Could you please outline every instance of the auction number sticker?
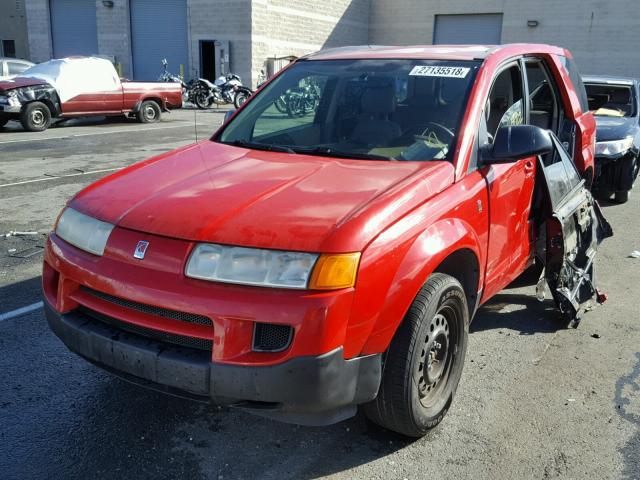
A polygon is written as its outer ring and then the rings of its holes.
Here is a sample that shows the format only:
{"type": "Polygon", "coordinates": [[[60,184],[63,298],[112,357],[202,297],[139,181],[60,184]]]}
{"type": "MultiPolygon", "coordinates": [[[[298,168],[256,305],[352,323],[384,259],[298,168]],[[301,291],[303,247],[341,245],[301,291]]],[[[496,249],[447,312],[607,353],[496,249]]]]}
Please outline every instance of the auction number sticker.
{"type": "Polygon", "coordinates": [[[408,75],[413,76],[443,77],[449,78],[465,78],[470,70],[468,67],[446,66],[415,66],[408,75]]]}

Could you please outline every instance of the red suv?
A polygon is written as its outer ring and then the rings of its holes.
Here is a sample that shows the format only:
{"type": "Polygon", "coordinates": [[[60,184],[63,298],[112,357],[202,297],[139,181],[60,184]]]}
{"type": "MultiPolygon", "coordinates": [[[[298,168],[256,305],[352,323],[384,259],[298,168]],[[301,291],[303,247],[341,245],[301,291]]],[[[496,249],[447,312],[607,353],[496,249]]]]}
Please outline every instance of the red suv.
{"type": "Polygon", "coordinates": [[[223,125],[212,138],[144,161],[90,185],[68,202],[47,242],[43,278],[46,316],[52,329],[72,351],[109,371],[148,386],[242,408],[264,416],[304,424],[329,424],[352,416],[360,404],[376,423],[407,435],[419,436],[440,422],[450,406],[462,372],[469,324],[478,307],[523,273],[538,283],[541,295],[546,281],[563,318],[577,322],[584,303],[594,298],[593,261],[598,243],[611,232],[585,184],[593,168],[594,121],[583,104],[584,91],[566,50],[544,45],[506,45],[502,46],[357,47],[320,52],[298,60],[269,82],[223,125]]]}

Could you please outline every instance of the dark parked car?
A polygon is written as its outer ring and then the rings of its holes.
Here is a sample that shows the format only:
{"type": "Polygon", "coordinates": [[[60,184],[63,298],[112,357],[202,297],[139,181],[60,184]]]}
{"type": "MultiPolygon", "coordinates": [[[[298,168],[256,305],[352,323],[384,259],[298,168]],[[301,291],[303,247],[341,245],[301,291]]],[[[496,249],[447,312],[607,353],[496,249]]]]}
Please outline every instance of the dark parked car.
{"type": "Polygon", "coordinates": [[[603,197],[615,194],[616,201],[623,203],[628,200],[629,193],[638,174],[640,162],[640,83],[637,79],[601,76],[588,76],[583,78],[588,96],[589,107],[595,116],[597,125],[595,187],[603,197]]]}

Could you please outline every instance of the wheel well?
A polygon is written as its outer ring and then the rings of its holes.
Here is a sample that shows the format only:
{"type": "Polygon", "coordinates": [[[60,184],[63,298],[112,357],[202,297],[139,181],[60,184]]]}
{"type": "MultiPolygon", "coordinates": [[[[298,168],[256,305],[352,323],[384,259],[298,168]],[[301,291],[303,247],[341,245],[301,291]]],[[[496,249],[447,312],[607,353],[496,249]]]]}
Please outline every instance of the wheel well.
{"type": "Polygon", "coordinates": [[[41,98],[37,99],[31,100],[21,106],[23,111],[28,105],[33,103],[38,102],[45,104],[48,108],[50,112],[52,118],[57,117],[60,113],[56,105],[49,99],[44,98],[41,98]]]}
{"type": "Polygon", "coordinates": [[[141,100],[140,104],[141,106],[143,102],[148,101],[153,101],[157,103],[161,110],[162,109],[164,108],[164,104],[162,100],[158,97],[146,97],[141,100]]]}
{"type": "Polygon", "coordinates": [[[447,274],[457,279],[463,287],[466,295],[469,311],[469,319],[471,319],[475,310],[478,300],[479,270],[479,262],[474,252],[469,249],[462,249],[456,251],[451,254],[436,268],[434,272],[447,274]]]}

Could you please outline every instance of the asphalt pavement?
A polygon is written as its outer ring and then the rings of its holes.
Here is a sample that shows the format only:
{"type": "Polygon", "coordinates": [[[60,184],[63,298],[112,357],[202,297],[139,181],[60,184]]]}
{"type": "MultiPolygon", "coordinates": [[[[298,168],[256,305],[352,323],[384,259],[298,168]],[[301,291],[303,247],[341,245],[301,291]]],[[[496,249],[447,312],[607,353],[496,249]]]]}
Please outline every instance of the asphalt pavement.
{"type": "Polygon", "coordinates": [[[311,428],[282,424],[229,409],[196,403],[146,390],[113,377],[69,352],[48,328],[40,308],[40,273],[45,236],[67,199],[84,186],[119,168],[196,140],[208,137],[222,121],[223,109],[198,112],[185,110],[168,114],[155,126],[95,119],[71,121],[42,133],[23,133],[17,124],[0,131],[0,479],[79,478],[299,479],[556,478],[640,479],[640,260],[628,257],[633,250],[640,250],[639,194],[633,195],[626,205],[602,204],[616,235],[603,244],[598,256],[598,282],[610,300],[587,314],[577,329],[563,329],[550,301],[537,302],[533,288],[505,290],[479,311],[473,323],[464,373],[453,406],[441,426],[421,440],[408,440],[369,424],[361,415],[331,427],[311,428]],[[9,313],[28,306],[36,309],[18,316],[9,313]],[[30,234],[4,236],[13,230],[30,234]]]}

